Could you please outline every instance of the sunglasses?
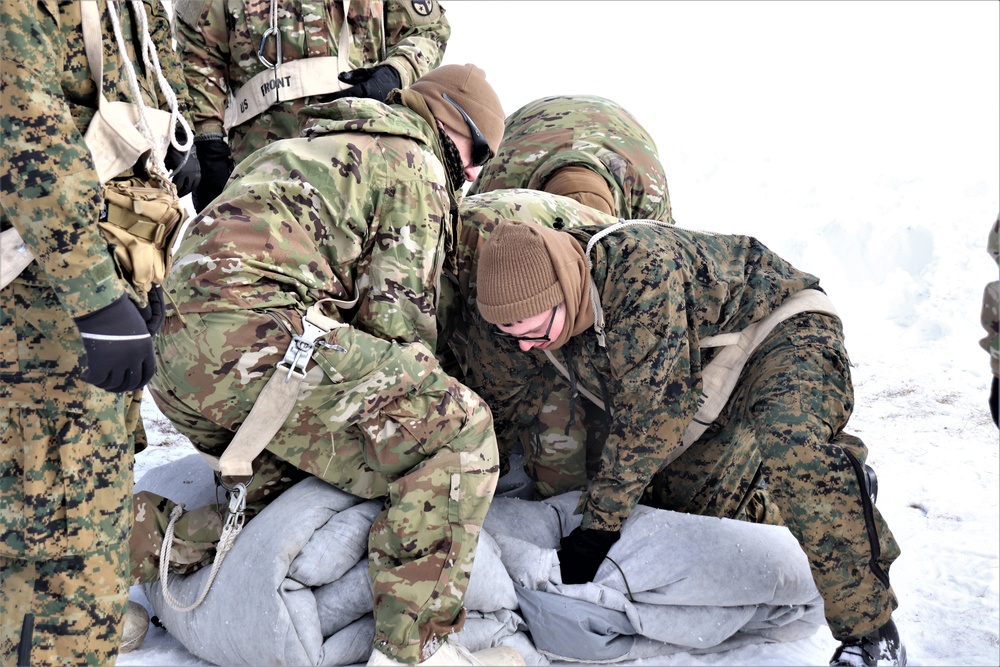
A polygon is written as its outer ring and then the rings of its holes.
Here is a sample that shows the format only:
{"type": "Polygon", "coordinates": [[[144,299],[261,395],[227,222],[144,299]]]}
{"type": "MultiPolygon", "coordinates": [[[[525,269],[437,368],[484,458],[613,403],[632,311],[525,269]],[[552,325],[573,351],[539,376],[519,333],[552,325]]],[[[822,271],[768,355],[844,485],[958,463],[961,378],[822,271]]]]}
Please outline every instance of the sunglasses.
{"type": "Polygon", "coordinates": [[[473,166],[482,166],[488,162],[494,155],[484,136],[477,126],[463,108],[446,93],[442,93],[442,97],[455,107],[461,115],[469,128],[472,136],[472,162],[473,166]]]}
{"type": "Polygon", "coordinates": [[[494,325],[494,332],[498,337],[519,342],[551,342],[549,335],[552,328],[558,307],[552,308],[552,313],[545,332],[542,336],[519,336],[504,332],[494,325]]]}

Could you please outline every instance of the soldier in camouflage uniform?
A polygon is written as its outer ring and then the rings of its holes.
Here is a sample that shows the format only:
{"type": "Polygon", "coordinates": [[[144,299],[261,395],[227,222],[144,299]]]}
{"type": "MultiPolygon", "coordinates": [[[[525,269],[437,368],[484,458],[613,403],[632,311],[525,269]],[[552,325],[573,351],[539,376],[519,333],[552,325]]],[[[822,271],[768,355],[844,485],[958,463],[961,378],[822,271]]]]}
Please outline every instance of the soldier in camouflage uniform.
{"type": "MultiPolygon", "coordinates": [[[[614,225],[618,220],[572,199],[531,190],[502,190],[466,197],[460,205],[461,229],[459,233],[456,288],[462,299],[454,308],[456,323],[448,344],[465,371],[463,382],[484,398],[493,411],[499,447],[503,456],[521,446],[526,471],[533,484],[533,496],[543,498],[586,487],[588,475],[596,472],[607,428],[604,411],[576,391],[539,350],[518,351],[516,344],[495,335],[493,328],[482,320],[476,307],[478,262],[483,244],[501,220],[517,220],[564,229],[585,225],[614,225]],[[532,381],[544,374],[546,382],[532,381]]],[[[705,447],[695,468],[703,468],[709,460],[721,471],[730,467],[744,490],[731,506],[700,493],[702,475],[692,476],[692,487],[680,488],[676,481],[669,493],[661,484],[648,488],[641,502],[654,506],[716,516],[727,516],[760,523],[781,523],[766,490],[742,481],[744,471],[733,466],[748,467],[752,479],[760,457],[753,448],[753,440],[740,433],[734,438],[745,446],[737,453],[730,442],[724,444],[726,451],[705,447]]]]}
{"type": "MultiPolygon", "coordinates": [[[[2,24],[3,156],[0,160],[0,233],[18,233],[35,260],[0,290],[0,581],[0,661],[4,664],[113,665],[117,655],[128,591],[128,535],[131,525],[133,446],[125,417],[134,390],[146,383],[155,369],[151,335],[157,326],[152,310],[141,311],[131,299],[132,287],[117,273],[115,260],[97,225],[102,206],[100,179],[84,136],[98,107],[98,96],[84,48],[80,2],[24,1],[2,3],[2,24]]],[[[174,95],[182,101],[187,95],[180,67],[171,49],[168,17],[159,1],[119,3],[118,13],[128,53],[118,51],[106,0],[95,3],[103,46],[103,92],[110,101],[136,102],[123,73],[126,57],[132,61],[145,105],[166,110],[170,107],[153,73],[144,67],[136,37],[145,21],[158,50],[159,63],[174,95]]]]}
{"type": "Polygon", "coordinates": [[[500,451],[505,457],[519,449],[523,452],[526,470],[534,483],[533,496],[542,498],[584,487],[586,483],[586,459],[587,423],[593,411],[569,392],[569,386],[561,380],[540,353],[512,354],[509,343],[492,335],[492,329],[483,323],[476,309],[476,271],[481,246],[500,219],[536,220],[557,226],[614,224],[615,218],[567,197],[546,195],[535,190],[503,190],[465,197],[460,206],[461,225],[458,238],[455,277],[444,284],[445,291],[455,294],[446,309],[443,305],[440,320],[447,323],[439,344],[439,355],[454,360],[455,375],[476,392],[485,397],[493,412],[500,451]],[[528,380],[540,372],[553,373],[551,387],[543,395],[527,395],[533,386],[528,380]],[[539,215],[539,208],[546,210],[544,215],[539,215]]]}
{"type": "MultiPolygon", "coordinates": [[[[654,219],[673,223],[666,177],[653,139],[631,113],[613,101],[593,95],[551,96],[532,101],[506,118],[504,135],[497,157],[488,164],[470,190],[471,195],[500,189],[527,188],[569,197],[606,214],[624,219],[654,219]]],[[[578,402],[571,395],[568,384],[556,378],[555,385],[535,414],[537,418],[531,428],[521,431],[522,446],[530,472],[536,481],[536,490],[543,497],[579,487],[585,481],[582,467],[586,430],[584,425],[589,421],[587,401],[578,402]]],[[[516,392],[513,376],[506,376],[487,367],[509,363],[509,356],[490,349],[498,343],[488,334],[483,340],[468,341],[478,349],[474,356],[463,350],[455,352],[470,360],[473,375],[513,378],[509,389],[516,392]]],[[[472,327],[464,335],[471,336],[480,330],[472,327]]],[[[580,220],[580,216],[562,216],[564,220],[580,220]]]]}
{"type": "MultiPolygon", "coordinates": [[[[480,528],[499,476],[491,412],[474,393],[443,372],[435,358],[437,289],[462,182],[472,180],[500,142],[504,116],[497,97],[477,67],[451,65],[436,69],[393,96],[396,105],[351,97],[314,107],[302,137],[274,142],[245,159],[220,197],[194,220],[179,248],[167,289],[174,306],[156,346],[161,366],[151,391],[162,412],[203,452],[222,455],[270,377],[295,335],[303,331],[302,317],[307,307],[329,298],[325,314],[340,323],[324,337],[312,360],[290,417],[254,463],[255,473],[247,491],[254,511],[308,473],[356,496],[389,498],[370,532],[369,565],[375,596],[375,663],[416,663],[429,659],[457,659],[445,637],[464,625],[463,601],[480,528]]],[[[154,580],[170,502],[145,492],[137,497],[133,552],[134,582],[154,580]]],[[[175,571],[190,571],[209,562],[220,524],[212,506],[189,514],[174,534],[175,571]]]]}
{"type": "MultiPolygon", "coordinates": [[[[979,343],[990,355],[991,370],[993,375],[989,399],[989,406],[991,415],[995,423],[1000,427],[1000,387],[1000,340],[1000,280],[989,281],[984,290],[981,318],[981,323],[987,334],[979,343]]],[[[1000,214],[992,226],[987,240],[987,251],[1000,268],[1000,214]]]]}
{"type": "Polygon", "coordinates": [[[564,583],[591,581],[629,514],[649,485],[658,485],[665,507],[689,494],[704,507],[739,508],[759,462],[747,455],[760,453],[759,467],[784,521],[806,552],[833,636],[842,642],[831,664],[905,664],[905,653],[890,615],[898,604],[887,575],[900,550],[873,502],[865,468],[866,446],[842,431],[853,408],[853,391],[840,322],[835,316],[809,309],[781,320],[751,354],[722,410],[699,439],[683,452],[684,437],[710,389],[702,386],[703,371],[718,352],[706,345],[728,344],[712,337],[741,331],[818,286],[818,279],[796,269],[751,237],[702,234],[653,223],[627,223],[617,227],[576,227],[562,232],[528,222],[501,221],[483,245],[478,265],[477,306],[483,318],[527,351],[537,348],[565,369],[571,381],[605,407],[609,426],[600,462],[581,501],[582,525],[563,539],[560,558],[564,583]],[[722,470],[706,452],[725,451],[726,442],[739,451],[722,470]]]}
{"type": "Polygon", "coordinates": [[[201,184],[194,194],[194,207],[199,211],[220,193],[234,165],[254,151],[275,140],[299,136],[301,122],[296,113],[307,105],[345,95],[373,98],[383,102],[392,89],[406,87],[441,63],[451,28],[437,0],[374,0],[366,2],[294,0],[175,0],[177,40],[193,102],[197,152],[201,167],[201,184]],[[318,71],[295,71],[307,58],[318,71]],[[280,62],[282,69],[268,70],[280,62]],[[346,54],[341,45],[350,44],[346,54]]]}
{"type": "Polygon", "coordinates": [[[673,222],[666,179],[653,138],[628,111],[613,101],[595,96],[578,95],[546,97],[533,101],[506,118],[504,136],[498,155],[484,170],[468,194],[476,194],[502,189],[527,188],[570,197],[610,215],[626,219],[648,219],[673,222]]]}

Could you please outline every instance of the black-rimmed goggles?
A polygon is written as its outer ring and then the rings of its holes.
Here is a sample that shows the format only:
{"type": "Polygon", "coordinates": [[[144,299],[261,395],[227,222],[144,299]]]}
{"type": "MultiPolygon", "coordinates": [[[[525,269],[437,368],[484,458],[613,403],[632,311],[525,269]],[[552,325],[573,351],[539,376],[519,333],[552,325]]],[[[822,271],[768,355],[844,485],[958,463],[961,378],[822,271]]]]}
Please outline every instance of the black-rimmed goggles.
{"type": "Polygon", "coordinates": [[[455,107],[461,115],[469,128],[472,136],[472,162],[473,166],[481,166],[486,164],[494,155],[485,137],[465,110],[446,93],[442,93],[442,97],[455,107]]]}

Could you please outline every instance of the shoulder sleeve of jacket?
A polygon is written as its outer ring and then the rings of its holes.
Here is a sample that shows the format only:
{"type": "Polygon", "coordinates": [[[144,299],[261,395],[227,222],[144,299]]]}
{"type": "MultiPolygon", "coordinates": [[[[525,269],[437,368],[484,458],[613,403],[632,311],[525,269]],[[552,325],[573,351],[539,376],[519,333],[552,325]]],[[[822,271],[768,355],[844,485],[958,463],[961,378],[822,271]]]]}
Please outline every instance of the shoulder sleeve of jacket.
{"type": "Polygon", "coordinates": [[[596,475],[592,481],[584,507],[583,527],[618,531],[653,476],[680,446],[687,424],[697,409],[698,385],[692,371],[690,334],[680,271],[672,271],[651,283],[647,268],[655,262],[628,261],[629,269],[616,275],[612,271],[606,279],[618,289],[618,298],[608,299],[604,309],[612,320],[607,339],[612,378],[614,415],[596,475]],[[657,284],[654,298],[649,298],[649,284],[657,284]]]}
{"type": "Polygon", "coordinates": [[[382,64],[392,65],[399,73],[402,87],[408,87],[417,79],[441,64],[451,31],[444,9],[436,0],[389,0],[385,3],[386,59],[382,64]]]}
{"type": "Polygon", "coordinates": [[[387,136],[379,138],[380,152],[371,156],[372,192],[379,196],[371,226],[371,253],[366,271],[369,289],[361,301],[355,321],[360,328],[383,338],[405,342],[420,340],[432,351],[437,347],[437,297],[444,251],[444,228],[449,214],[450,200],[445,183],[444,168],[428,148],[408,137],[387,136]],[[380,169],[373,168],[376,162],[381,165],[380,169]]]}
{"type": "Polygon", "coordinates": [[[190,98],[192,126],[196,135],[223,133],[225,114],[229,92],[229,81],[228,77],[230,52],[224,0],[175,0],[176,33],[179,58],[190,98]]]}
{"type": "Polygon", "coordinates": [[[0,200],[3,216],[17,229],[70,316],[79,317],[108,305],[125,293],[106,244],[96,226],[101,203],[99,184],[91,155],[74,120],[61,86],[62,67],[67,60],[67,47],[55,16],[32,3],[3,3],[3,24],[9,27],[2,46],[3,66],[0,70],[0,88],[4,89],[3,158],[0,163],[0,200]]]}

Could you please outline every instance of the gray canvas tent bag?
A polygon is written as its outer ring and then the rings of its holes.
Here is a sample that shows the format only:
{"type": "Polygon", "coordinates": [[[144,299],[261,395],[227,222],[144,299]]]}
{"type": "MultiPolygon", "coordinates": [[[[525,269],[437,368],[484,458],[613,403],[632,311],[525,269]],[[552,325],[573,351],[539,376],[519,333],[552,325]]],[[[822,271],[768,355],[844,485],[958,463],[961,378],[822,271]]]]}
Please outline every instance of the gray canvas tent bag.
{"type": "MultiPolygon", "coordinates": [[[[513,645],[534,665],[562,659],[578,662],[615,662],[663,656],[680,652],[703,653],[726,650],[749,644],[798,640],[825,624],[821,599],[814,586],[806,558],[788,529],[638,507],[632,514],[591,584],[562,585],[557,554],[559,539],[578,525],[581,517],[573,514],[580,494],[574,491],[542,502],[496,496],[485,521],[466,598],[467,623],[455,640],[474,651],[497,645],[513,645]]],[[[145,586],[148,599],[168,631],[196,656],[219,665],[339,665],[363,663],[370,656],[374,631],[372,596],[367,570],[367,534],[382,502],[353,497],[312,477],[287,490],[242,529],[203,603],[191,612],[176,612],[164,599],[158,582],[145,586]]],[[[214,476],[206,461],[196,454],[146,472],[137,486],[194,507],[215,502],[214,476]]],[[[169,591],[182,602],[190,602],[202,591],[211,567],[189,575],[169,575],[169,591]]]]}

